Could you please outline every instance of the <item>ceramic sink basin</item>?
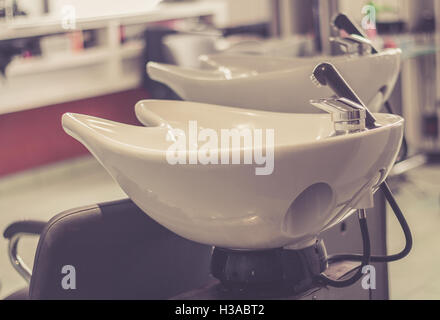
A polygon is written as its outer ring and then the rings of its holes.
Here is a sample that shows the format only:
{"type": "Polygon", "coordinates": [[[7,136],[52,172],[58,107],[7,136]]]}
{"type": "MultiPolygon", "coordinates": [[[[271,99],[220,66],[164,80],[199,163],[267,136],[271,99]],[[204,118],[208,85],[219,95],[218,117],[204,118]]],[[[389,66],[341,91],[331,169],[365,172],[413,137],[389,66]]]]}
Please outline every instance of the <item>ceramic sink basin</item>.
{"type": "Polygon", "coordinates": [[[315,51],[315,40],[313,37],[300,35],[294,35],[288,37],[280,38],[258,39],[249,39],[236,42],[231,41],[231,43],[225,51],[227,53],[242,54],[257,55],[261,55],[273,57],[296,57],[313,54],[315,51]]]}
{"type": "Polygon", "coordinates": [[[322,62],[331,62],[338,70],[372,112],[378,112],[389,96],[396,83],[400,68],[400,49],[390,49],[379,53],[364,56],[350,55],[331,57],[295,58],[282,58],[261,56],[226,54],[211,55],[201,57],[203,63],[209,69],[192,69],[151,62],[147,66],[147,72],[151,78],[167,85],[185,100],[246,108],[280,112],[307,113],[320,112],[309,107],[309,100],[317,98],[327,98],[334,93],[328,88],[318,88],[310,85],[310,76],[315,66],[322,62]]]}
{"type": "Polygon", "coordinates": [[[287,37],[282,39],[274,38],[264,40],[253,37],[240,35],[230,36],[226,38],[216,34],[209,35],[205,34],[192,34],[178,33],[165,36],[162,41],[164,48],[164,54],[168,62],[179,66],[186,67],[199,68],[204,63],[198,57],[202,55],[218,53],[226,53],[263,55],[289,57],[296,57],[302,55],[311,55],[314,51],[314,37],[298,35],[287,37]]]}
{"type": "Polygon", "coordinates": [[[129,125],[84,115],[67,113],[63,116],[62,123],[66,132],[87,147],[134,202],[147,214],[164,226],[181,236],[200,243],[235,249],[260,249],[284,247],[302,248],[310,245],[321,232],[343,220],[357,208],[371,206],[370,199],[377,185],[385,179],[397,156],[403,133],[403,119],[395,115],[375,114],[381,127],[367,131],[341,136],[332,136],[333,125],[328,114],[287,114],[178,101],[165,101],[145,100],[136,104],[136,115],[146,127],[129,125]],[[211,141],[210,155],[229,155],[229,151],[238,152],[241,160],[238,164],[214,163],[172,164],[167,157],[171,146],[180,138],[186,141],[184,159],[199,155],[202,145],[211,141]],[[246,147],[243,142],[230,148],[225,144],[210,139],[202,141],[200,135],[203,128],[221,136],[221,129],[255,130],[260,129],[266,142],[258,146],[255,141],[246,147]],[[249,150],[253,155],[266,154],[266,163],[253,161],[246,164],[243,159],[249,150]],[[197,120],[196,143],[191,138],[193,128],[188,123],[197,120]],[[256,175],[257,168],[270,167],[266,174],[256,175]],[[273,150],[268,143],[273,128],[273,150]],[[270,163],[271,149],[273,156],[272,167],[270,163]]]}

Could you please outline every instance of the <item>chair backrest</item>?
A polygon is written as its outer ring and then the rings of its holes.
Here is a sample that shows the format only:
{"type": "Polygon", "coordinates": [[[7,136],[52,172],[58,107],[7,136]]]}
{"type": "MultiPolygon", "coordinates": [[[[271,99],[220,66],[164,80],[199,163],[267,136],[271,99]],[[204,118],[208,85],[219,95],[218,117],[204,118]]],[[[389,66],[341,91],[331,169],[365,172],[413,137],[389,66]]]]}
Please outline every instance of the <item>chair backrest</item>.
{"type": "Polygon", "coordinates": [[[114,202],[101,204],[70,210],[60,214],[51,219],[41,234],[35,258],[29,296],[32,299],[167,299],[186,291],[202,286],[210,280],[209,274],[211,247],[198,244],[184,239],[169,231],[151,219],[130,200],[123,200],[114,202]],[[75,289],[63,289],[63,278],[65,287],[72,288],[72,281],[75,280],[75,289]]]}

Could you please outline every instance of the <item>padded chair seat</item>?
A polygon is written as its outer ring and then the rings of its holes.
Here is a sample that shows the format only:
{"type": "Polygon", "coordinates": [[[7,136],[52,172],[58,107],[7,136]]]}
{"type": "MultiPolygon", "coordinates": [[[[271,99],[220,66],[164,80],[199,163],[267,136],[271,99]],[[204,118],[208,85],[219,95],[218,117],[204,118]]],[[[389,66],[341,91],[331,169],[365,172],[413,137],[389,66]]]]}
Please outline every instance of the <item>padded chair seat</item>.
{"type": "Polygon", "coordinates": [[[54,217],[45,226],[40,236],[29,289],[24,289],[11,295],[8,299],[80,299],[168,299],[183,292],[202,286],[210,280],[210,258],[212,248],[183,239],[160,225],[143,213],[130,199],[118,201],[69,210],[54,217]],[[63,266],[73,266],[75,270],[76,289],[63,289],[62,281],[65,276],[62,272],[63,266]]]}
{"type": "Polygon", "coordinates": [[[29,298],[29,287],[26,287],[22,289],[17,291],[14,293],[6,297],[5,300],[28,300],[29,298]]]}

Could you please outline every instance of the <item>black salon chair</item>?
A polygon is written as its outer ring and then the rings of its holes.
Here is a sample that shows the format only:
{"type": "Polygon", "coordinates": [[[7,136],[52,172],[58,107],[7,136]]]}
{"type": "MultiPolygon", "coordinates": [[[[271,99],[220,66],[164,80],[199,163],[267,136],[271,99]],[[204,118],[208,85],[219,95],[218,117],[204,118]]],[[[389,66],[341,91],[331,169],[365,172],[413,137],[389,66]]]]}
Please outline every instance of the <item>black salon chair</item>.
{"type": "Polygon", "coordinates": [[[198,244],[184,239],[169,231],[151,219],[129,199],[70,210],[57,215],[47,223],[34,221],[24,221],[11,224],[4,232],[4,237],[9,239],[9,254],[15,268],[29,283],[29,287],[13,294],[6,299],[168,299],[189,290],[202,286],[211,279],[209,274],[211,247],[198,244]],[[18,244],[20,237],[29,234],[40,235],[32,272],[26,267],[17,253],[18,244]],[[62,273],[63,266],[73,266],[76,280],[73,287],[70,283],[67,289],[63,288],[62,282],[64,277],[73,275],[71,271],[62,273]]]}

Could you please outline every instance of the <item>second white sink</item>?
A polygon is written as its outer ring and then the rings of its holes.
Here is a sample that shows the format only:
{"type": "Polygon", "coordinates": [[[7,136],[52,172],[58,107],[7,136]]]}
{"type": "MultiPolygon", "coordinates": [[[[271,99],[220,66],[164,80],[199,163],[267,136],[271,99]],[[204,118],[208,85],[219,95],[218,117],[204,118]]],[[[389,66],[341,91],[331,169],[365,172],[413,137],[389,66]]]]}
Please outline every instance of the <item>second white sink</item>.
{"type": "Polygon", "coordinates": [[[206,56],[201,57],[202,61],[208,69],[192,69],[151,62],[147,66],[147,71],[150,77],[167,85],[185,100],[245,108],[281,112],[304,113],[313,113],[318,111],[310,108],[309,100],[319,98],[327,98],[334,93],[328,88],[316,88],[310,81],[310,76],[315,66],[322,62],[329,62],[336,66],[342,75],[373,113],[378,112],[382,105],[388,98],[395,85],[400,69],[401,49],[390,49],[376,54],[361,56],[318,57],[308,58],[282,58],[246,55],[223,54],[206,56]]]}

